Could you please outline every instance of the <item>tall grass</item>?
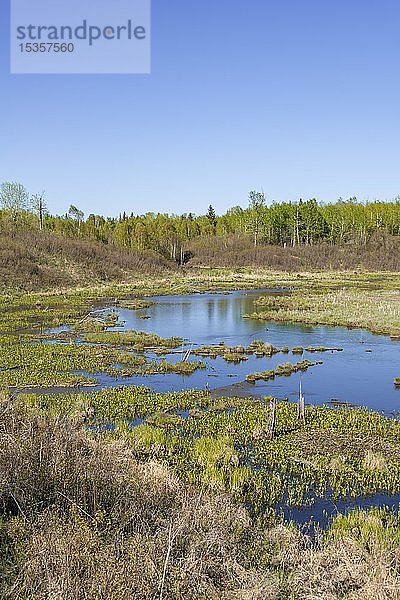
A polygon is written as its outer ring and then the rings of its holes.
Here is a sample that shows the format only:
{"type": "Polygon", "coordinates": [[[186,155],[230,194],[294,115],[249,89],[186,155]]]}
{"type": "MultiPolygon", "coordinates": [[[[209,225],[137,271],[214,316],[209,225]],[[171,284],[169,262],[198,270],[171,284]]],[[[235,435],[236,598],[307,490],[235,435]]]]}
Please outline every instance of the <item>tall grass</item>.
{"type": "MultiPolygon", "coordinates": [[[[12,400],[4,396],[0,402],[0,598],[15,600],[59,598],[65,600],[281,600],[343,599],[352,600],[397,600],[400,582],[399,520],[383,510],[340,517],[326,536],[317,538],[315,547],[310,546],[306,537],[293,527],[278,525],[261,529],[251,523],[246,511],[216,489],[214,494],[181,481],[171,469],[150,459],[142,463],[137,461],[124,437],[93,435],[60,417],[30,416],[16,409],[12,400]]],[[[210,470],[216,461],[232,461],[235,454],[227,439],[225,446],[211,448],[204,439],[198,442],[199,457],[206,457],[210,470]]]]}

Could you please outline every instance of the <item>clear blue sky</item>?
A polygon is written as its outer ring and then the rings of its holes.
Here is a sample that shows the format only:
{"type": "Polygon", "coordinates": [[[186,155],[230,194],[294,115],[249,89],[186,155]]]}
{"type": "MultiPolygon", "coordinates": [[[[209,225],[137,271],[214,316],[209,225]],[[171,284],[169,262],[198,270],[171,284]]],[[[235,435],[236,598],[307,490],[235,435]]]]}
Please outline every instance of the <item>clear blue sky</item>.
{"type": "Polygon", "coordinates": [[[0,181],[13,180],[22,182],[31,192],[46,190],[50,211],[62,213],[73,203],[84,211],[114,215],[122,211],[141,213],[149,211],[204,213],[211,202],[219,214],[234,205],[246,206],[248,190],[263,188],[268,200],[280,201],[314,197],[323,202],[356,195],[360,200],[391,199],[400,194],[400,2],[389,0],[152,0],[152,75],[9,75],[9,10],[7,0],[1,0],[0,49],[0,181]]]}

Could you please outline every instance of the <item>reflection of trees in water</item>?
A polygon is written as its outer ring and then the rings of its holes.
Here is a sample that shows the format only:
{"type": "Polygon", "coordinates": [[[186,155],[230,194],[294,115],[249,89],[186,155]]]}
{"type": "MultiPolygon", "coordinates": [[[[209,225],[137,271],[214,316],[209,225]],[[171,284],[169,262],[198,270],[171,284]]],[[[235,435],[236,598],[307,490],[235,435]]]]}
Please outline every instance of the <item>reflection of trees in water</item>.
{"type": "Polygon", "coordinates": [[[218,298],[218,314],[219,318],[225,322],[228,320],[228,312],[229,304],[231,299],[228,297],[218,298]]]}
{"type": "Polygon", "coordinates": [[[209,322],[216,320],[218,322],[226,322],[228,317],[229,311],[229,299],[225,298],[211,298],[207,299],[207,313],[209,322]]]}
{"type": "Polygon", "coordinates": [[[208,320],[211,321],[212,321],[214,316],[215,310],[215,300],[213,299],[208,299],[207,304],[207,310],[208,320]]]}
{"type": "MultiPolygon", "coordinates": [[[[182,322],[189,321],[192,312],[194,307],[192,302],[183,302],[180,304],[181,308],[181,316],[182,322]]],[[[174,312],[173,310],[172,313],[174,312]]]]}

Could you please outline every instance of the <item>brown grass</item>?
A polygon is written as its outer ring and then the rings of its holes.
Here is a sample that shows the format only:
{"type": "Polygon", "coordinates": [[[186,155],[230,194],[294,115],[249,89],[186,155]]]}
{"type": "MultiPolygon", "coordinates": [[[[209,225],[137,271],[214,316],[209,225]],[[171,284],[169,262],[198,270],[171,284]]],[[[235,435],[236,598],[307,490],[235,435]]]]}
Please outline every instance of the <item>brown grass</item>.
{"type": "Polygon", "coordinates": [[[391,551],[385,550],[379,545],[367,549],[349,537],[327,545],[321,550],[309,550],[298,553],[294,558],[287,581],[288,589],[294,590],[293,598],[300,600],[398,600],[400,596],[400,581],[399,577],[400,555],[398,551],[391,551]]]}
{"type": "MultiPolygon", "coordinates": [[[[27,229],[14,231],[0,230],[0,289],[5,290],[39,291],[80,286],[91,286],[107,283],[129,282],[136,276],[159,276],[182,272],[174,261],[167,260],[158,253],[150,250],[142,251],[123,248],[86,239],[75,239],[54,234],[27,229]]],[[[303,271],[348,270],[356,269],[400,272],[400,239],[376,232],[365,245],[351,244],[336,246],[324,243],[313,246],[284,247],[278,246],[253,246],[250,237],[235,235],[220,237],[199,238],[186,243],[185,250],[189,259],[185,267],[194,268],[201,266],[210,267],[238,267],[261,268],[277,272],[296,273],[303,271]]]]}
{"type": "Polygon", "coordinates": [[[268,598],[273,587],[268,578],[245,567],[244,549],[239,542],[250,525],[246,512],[224,496],[215,497],[183,484],[167,467],[151,462],[142,465],[134,460],[130,448],[123,442],[95,438],[59,419],[25,418],[8,405],[3,405],[0,423],[0,506],[4,521],[1,530],[2,558],[0,584],[3,597],[15,599],[29,598],[96,599],[151,599],[160,597],[160,587],[165,567],[163,598],[198,598],[243,597],[252,590],[251,598],[268,598]]]}
{"type": "Polygon", "coordinates": [[[45,232],[28,230],[13,233],[0,232],[0,289],[17,289],[32,291],[83,284],[88,285],[100,282],[127,281],[130,276],[138,274],[159,274],[177,269],[176,264],[168,261],[155,252],[148,251],[144,252],[123,249],[93,241],[63,237],[45,232]]]}
{"type": "Polygon", "coordinates": [[[334,245],[323,243],[311,246],[286,247],[266,245],[254,246],[250,237],[237,235],[222,237],[199,238],[190,242],[187,247],[191,257],[187,266],[233,267],[257,266],[279,271],[296,272],[310,270],[346,270],[358,268],[369,270],[400,271],[400,239],[378,232],[372,236],[366,244],[350,243],[342,245],[334,245]]]}

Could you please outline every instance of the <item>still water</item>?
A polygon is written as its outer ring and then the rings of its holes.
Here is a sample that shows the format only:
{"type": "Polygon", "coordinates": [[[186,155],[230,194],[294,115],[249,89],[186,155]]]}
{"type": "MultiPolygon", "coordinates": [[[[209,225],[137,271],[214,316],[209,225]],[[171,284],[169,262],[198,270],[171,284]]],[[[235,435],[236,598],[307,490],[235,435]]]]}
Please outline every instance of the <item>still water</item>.
{"type": "MultiPolygon", "coordinates": [[[[267,294],[283,294],[286,290],[257,290],[199,294],[180,296],[163,296],[150,298],[156,303],[151,308],[136,311],[120,308],[115,308],[125,325],[113,331],[130,329],[156,333],[163,337],[179,336],[185,339],[184,348],[194,349],[199,346],[217,344],[223,340],[227,346],[239,345],[248,346],[252,341],[260,339],[278,347],[312,346],[343,348],[343,352],[310,353],[305,351],[303,356],[278,354],[270,358],[249,356],[248,360],[236,365],[226,362],[221,358],[214,359],[192,356],[188,360],[202,360],[207,366],[206,370],[200,370],[189,376],[179,376],[174,374],[136,377],[118,382],[133,385],[146,385],[157,391],[209,388],[215,395],[271,395],[297,401],[300,377],[306,401],[310,404],[321,405],[332,401],[364,406],[393,415],[400,410],[400,391],[393,386],[393,379],[400,375],[400,342],[391,341],[389,337],[375,335],[363,330],[340,327],[312,326],[297,324],[289,324],[243,319],[243,314],[257,312],[256,299],[267,294]],[[246,375],[253,372],[266,371],[288,361],[295,363],[307,358],[312,361],[323,361],[322,365],[311,367],[307,372],[252,385],[245,382],[246,375]]],[[[114,378],[98,375],[99,388],[117,384],[114,378]]],[[[167,361],[181,360],[183,355],[179,352],[167,357],[167,361]]]]}

